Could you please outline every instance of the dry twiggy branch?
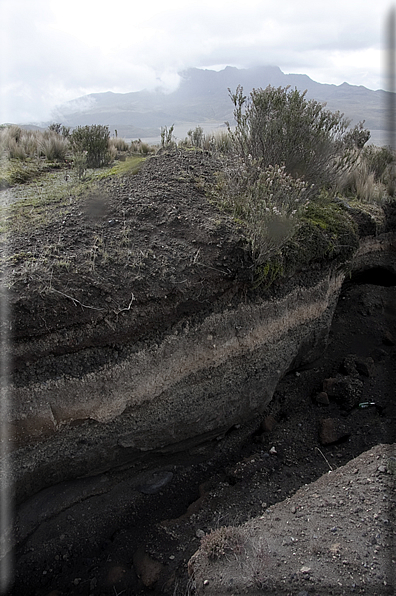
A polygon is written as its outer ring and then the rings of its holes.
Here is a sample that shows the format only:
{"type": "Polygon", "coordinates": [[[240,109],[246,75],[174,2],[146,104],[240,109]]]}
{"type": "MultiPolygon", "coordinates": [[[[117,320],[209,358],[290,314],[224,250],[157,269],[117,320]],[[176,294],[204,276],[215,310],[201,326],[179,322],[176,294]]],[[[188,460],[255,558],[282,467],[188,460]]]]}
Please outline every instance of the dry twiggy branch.
{"type": "Polygon", "coordinates": [[[106,309],[101,308],[93,307],[95,306],[86,305],[81,302],[77,299],[60,291],[59,291],[52,287],[50,287],[50,290],[59,294],[60,294],[73,301],[74,304],[80,304],[82,307],[99,311],[103,311],[106,309]]]}

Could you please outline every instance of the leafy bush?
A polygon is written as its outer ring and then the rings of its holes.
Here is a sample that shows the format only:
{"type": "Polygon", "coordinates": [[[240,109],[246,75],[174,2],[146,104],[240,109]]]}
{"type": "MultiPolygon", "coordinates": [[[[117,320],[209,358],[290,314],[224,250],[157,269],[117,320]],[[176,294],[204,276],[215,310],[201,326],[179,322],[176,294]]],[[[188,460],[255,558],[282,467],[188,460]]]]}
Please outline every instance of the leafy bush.
{"type": "Polygon", "coordinates": [[[295,89],[269,87],[252,91],[249,98],[244,96],[242,87],[238,86],[235,93],[229,92],[234,106],[235,130],[228,125],[228,135],[230,142],[228,166],[223,173],[223,178],[218,188],[221,202],[245,228],[254,265],[254,278],[272,278],[282,270],[281,249],[298,230],[304,211],[309,203],[317,200],[322,189],[335,189],[343,173],[349,172],[356,163],[364,145],[370,135],[362,122],[349,130],[349,121],[340,113],[328,111],[317,101],[305,99],[306,92],[302,93],[295,89]]]}
{"type": "Polygon", "coordinates": [[[161,127],[161,147],[164,148],[173,148],[175,145],[174,137],[173,133],[174,129],[174,125],[173,125],[169,127],[169,130],[167,126],[163,127],[161,127]]]}
{"type": "Polygon", "coordinates": [[[87,169],[87,162],[86,153],[82,152],[75,152],[73,155],[73,166],[77,173],[78,178],[81,180],[84,176],[87,169]]]}
{"type": "Polygon", "coordinates": [[[111,160],[111,156],[109,150],[109,141],[110,133],[107,126],[97,125],[87,125],[83,127],[77,127],[70,135],[70,143],[74,156],[86,155],[86,165],[90,168],[98,168],[108,164],[111,160]]]}
{"type": "Polygon", "coordinates": [[[51,123],[53,124],[49,125],[48,129],[50,132],[54,132],[58,135],[60,135],[65,138],[68,138],[70,135],[70,127],[66,127],[60,123],[51,123]]]}
{"type": "Polygon", "coordinates": [[[198,126],[193,130],[189,130],[187,134],[190,140],[190,142],[193,147],[202,148],[204,143],[205,135],[204,136],[202,127],[198,126]]]}
{"type": "Polygon", "coordinates": [[[227,179],[223,188],[225,205],[227,209],[231,211],[235,219],[241,221],[246,227],[246,233],[250,242],[252,258],[257,269],[271,257],[278,252],[280,248],[292,235],[299,220],[301,214],[308,202],[307,183],[300,179],[295,179],[285,172],[285,166],[267,166],[256,175],[253,162],[250,169],[245,169],[240,161],[241,167],[237,169],[234,162],[229,172],[225,172],[227,179]]]}
{"type": "Polygon", "coordinates": [[[264,167],[277,164],[285,166],[286,173],[298,178],[304,178],[310,185],[315,184],[311,194],[315,194],[322,186],[331,186],[335,184],[341,171],[349,168],[356,157],[355,150],[369,134],[360,122],[351,132],[348,128],[350,122],[339,112],[327,111],[320,102],[305,99],[306,92],[292,91],[287,88],[269,86],[265,89],[252,90],[249,100],[243,93],[243,88],[239,85],[235,93],[229,92],[234,105],[235,131],[229,130],[236,151],[248,168],[250,156],[258,166],[257,172],[264,167]]]}

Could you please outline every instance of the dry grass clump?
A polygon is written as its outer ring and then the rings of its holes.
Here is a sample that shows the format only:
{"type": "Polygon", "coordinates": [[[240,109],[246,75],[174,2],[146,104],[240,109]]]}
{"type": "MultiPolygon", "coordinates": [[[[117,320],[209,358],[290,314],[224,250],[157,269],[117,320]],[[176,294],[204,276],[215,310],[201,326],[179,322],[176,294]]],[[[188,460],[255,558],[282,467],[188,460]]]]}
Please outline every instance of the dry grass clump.
{"type": "Polygon", "coordinates": [[[340,177],[337,186],[337,190],[348,197],[353,197],[364,203],[378,203],[388,199],[395,194],[395,156],[389,147],[378,147],[371,145],[358,152],[356,160],[352,167],[340,177]]]}
{"type": "Polygon", "coordinates": [[[114,147],[116,151],[123,152],[124,152],[128,151],[130,147],[129,146],[127,142],[122,138],[121,138],[115,137],[117,138],[113,138],[109,139],[109,148],[114,147]]]}
{"type": "Polygon", "coordinates": [[[49,161],[64,160],[69,149],[69,144],[66,138],[52,130],[39,131],[25,130],[20,127],[15,125],[11,125],[3,128],[0,132],[0,147],[6,154],[9,159],[18,159],[22,161],[29,159],[35,159],[40,157],[44,157],[49,161]]]}
{"type": "Polygon", "coordinates": [[[234,556],[236,559],[243,552],[245,544],[245,538],[241,531],[238,528],[230,526],[224,526],[212,531],[201,539],[201,550],[206,555],[209,560],[214,561],[225,557],[234,556]]]}
{"type": "Polygon", "coordinates": [[[143,155],[147,155],[154,152],[155,150],[154,148],[147,143],[143,142],[139,139],[131,142],[131,152],[134,153],[138,153],[143,155]]]}
{"type": "Polygon", "coordinates": [[[198,126],[193,130],[188,131],[188,135],[184,140],[180,140],[178,144],[179,148],[194,148],[206,151],[216,152],[226,154],[230,152],[232,148],[232,140],[228,131],[224,129],[215,131],[216,132],[205,135],[203,131],[202,127],[198,126]]]}
{"type": "Polygon", "coordinates": [[[48,161],[62,161],[66,159],[66,156],[69,150],[69,143],[67,139],[60,135],[55,132],[47,130],[43,132],[37,143],[38,150],[40,155],[44,156],[48,161]]]}

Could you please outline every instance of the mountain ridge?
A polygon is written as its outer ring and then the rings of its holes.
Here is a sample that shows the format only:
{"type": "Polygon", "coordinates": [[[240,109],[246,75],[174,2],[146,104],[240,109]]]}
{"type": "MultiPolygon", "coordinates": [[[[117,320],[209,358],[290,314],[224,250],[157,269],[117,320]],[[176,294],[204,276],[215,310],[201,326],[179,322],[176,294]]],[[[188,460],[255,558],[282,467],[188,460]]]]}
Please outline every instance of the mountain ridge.
{"type": "Polygon", "coordinates": [[[119,136],[127,136],[135,130],[135,136],[148,137],[159,136],[161,127],[175,125],[175,129],[187,129],[199,125],[215,129],[233,120],[233,105],[229,97],[228,89],[234,90],[240,84],[247,95],[254,88],[264,88],[268,85],[295,88],[307,92],[307,98],[326,103],[327,110],[343,112],[354,124],[365,119],[365,126],[373,132],[378,131],[386,137],[387,107],[387,92],[382,90],[372,90],[345,82],[339,85],[318,83],[305,74],[285,74],[278,66],[262,66],[246,69],[228,66],[222,70],[218,71],[207,69],[190,68],[179,73],[180,81],[178,88],[174,92],[167,93],[162,90],[143,90],[135,92],[117,93],[110,91],[86,95],[66,103],[58,109],[57,116],[67,126],[73,127],[89,124],[97,124],[108,125],[113,133],[117,130],[119,136]],[[78,109],[79,103],[84,108],[78,109]]]}

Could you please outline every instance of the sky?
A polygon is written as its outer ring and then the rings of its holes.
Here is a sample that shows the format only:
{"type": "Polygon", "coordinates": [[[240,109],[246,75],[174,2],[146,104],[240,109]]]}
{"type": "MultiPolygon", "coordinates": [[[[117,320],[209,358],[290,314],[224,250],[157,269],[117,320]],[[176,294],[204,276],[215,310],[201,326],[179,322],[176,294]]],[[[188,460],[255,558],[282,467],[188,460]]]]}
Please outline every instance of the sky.
{"type": "Polygon", "coordinates": [[[371,89],[385,88],[384,75],[385,23],[394,3],[383,0],[335,0],[323,2],[319,0],[245,0],[237,2],[230,0],[117,0],[101,2],[97,0],[0,0],[0,122],[36,123],[54,120],[57,106],[93,92],[127,92],[161,87],[166,93],[175,90],[179,81],[178,73],[191,67],[219,70],[228,65],[243,68],[262,65],[279,66],[283,72],[304,74],[321,83],[363,85],[371,89]]]}

